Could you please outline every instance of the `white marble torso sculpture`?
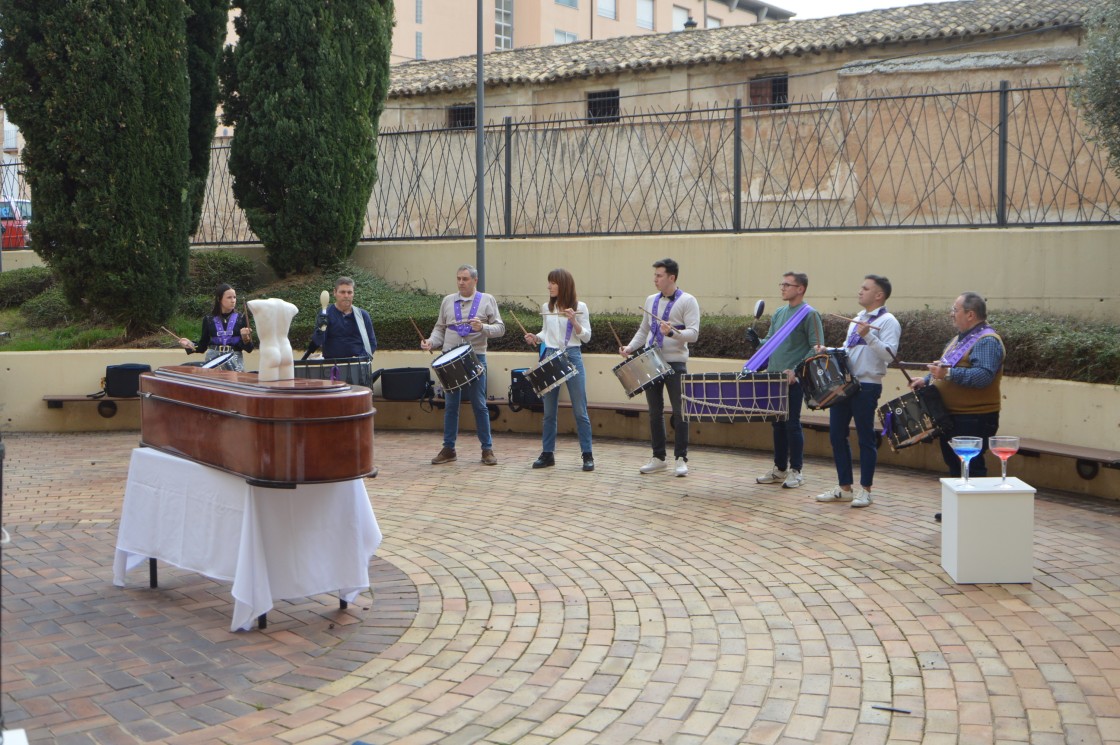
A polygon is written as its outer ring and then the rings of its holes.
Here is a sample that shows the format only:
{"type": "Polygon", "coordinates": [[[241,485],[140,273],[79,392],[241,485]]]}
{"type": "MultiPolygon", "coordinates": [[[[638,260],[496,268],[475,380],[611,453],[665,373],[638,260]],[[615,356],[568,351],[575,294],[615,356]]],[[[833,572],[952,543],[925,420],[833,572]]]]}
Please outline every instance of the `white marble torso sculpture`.
{"type": "Polygon", "coordinates": [[[264,382],[293,379],[295,375],[293,350],[288,339],[288,333],[291,321],[298,312],[298,307],[288,302],[277,298],[249,300],[248,306],[255,320],[257,333],[260,341],[259,348],[260,357],[259,380],[264,382]]]}

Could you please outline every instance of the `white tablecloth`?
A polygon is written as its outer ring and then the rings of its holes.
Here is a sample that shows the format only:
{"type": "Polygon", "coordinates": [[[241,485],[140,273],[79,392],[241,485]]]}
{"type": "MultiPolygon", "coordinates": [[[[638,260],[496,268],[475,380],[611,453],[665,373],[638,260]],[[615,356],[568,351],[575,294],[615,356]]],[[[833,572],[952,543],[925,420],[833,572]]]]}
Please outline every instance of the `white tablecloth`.
{"type": "Polygon", "coordinates": [[[350,602],[369,585],[369,562],[383,539],[362,480],[279,489],[250,486],[240,477],[149,448],[137,448],[132,453],[114,561],[114,584],[123,587],[126,573],[152,558],[220,580],[232,581],[235,604],[231,630],[250,628],[255,618],[271,609],[275,601],[332,592],[350,602]]]}

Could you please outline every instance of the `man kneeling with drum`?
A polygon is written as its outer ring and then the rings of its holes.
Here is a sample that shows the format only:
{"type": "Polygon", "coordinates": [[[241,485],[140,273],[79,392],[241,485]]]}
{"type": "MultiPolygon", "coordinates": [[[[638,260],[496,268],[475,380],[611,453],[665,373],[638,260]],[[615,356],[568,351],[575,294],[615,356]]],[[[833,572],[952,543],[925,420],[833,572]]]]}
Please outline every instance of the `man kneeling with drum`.
{"type": "Polygon", "coordinates": [[[675,428],[675,475],[684,477],[687,473],[688,424],[682,419],[681,396],[681,374],[685,373],[689,353],[688,344],[697,340],[699,335],[700,311],[697,298],[677,288],[678,263],[668,257],[654,263],[654,283],[658,291],[647,298],[644,304],[642,322],[628,346],[618,348],[624,358],[647,345],[660,348],[662,356],[674,372],[653,382],[645,390],[649,414],[653,455],[649,462],[638,469],[644,474],[666,469],[666,434],[664,416],[664,391],[668,390],[675,428]]]}
{"type": "Polygon", "coordinates": [[[456,276],[458,291],[443,298],[436,324],[430,337],[421,341],[420,346],[426,351],[439,347],[446,353],[458,347],[469,344],[482,370],[481,374],[468,373],[464,378],[467,382],[453,390],[445,390],[444,440],[442,449],[432,460],[432,465],[455,461],[457,457],[455,448],[463,390],[469,395],[476,422],[477,435],[481,445],[481,463],[494,466],[497,462],[493,449],[487,399],[485,360],[488,339],[500,337],[505,334],[505,326],[500,316],[496,299],[492,295],[476,291],[479,273],[473,266],[465,264],[459,267],[456,276]]]}
{"type": "MultiPolygon", "coordinates": [[[[859,381],[859,390],[851,396],[830,406],[830,438],[839,485],[816,497],[817,502],[850,502],[853,508],[866,507],[872,503],[871,491],[877,460],[876,435],[874,417],[882,389],[882,380],[900,341],[901,329],[899,322],[883,305],[891,294],[891,283],[886,277],[867,274],[858,292],[857,300],[862,310],[849,325],[844,346],[851,375],[859,381]],[[860,461],[860,489],[853,491],[853,465],[849,439],[849,429],[853,417],[856,424],[860,461]]],[[[824,351],[823,347],[817,346],[817,352],[824,351]]]]}

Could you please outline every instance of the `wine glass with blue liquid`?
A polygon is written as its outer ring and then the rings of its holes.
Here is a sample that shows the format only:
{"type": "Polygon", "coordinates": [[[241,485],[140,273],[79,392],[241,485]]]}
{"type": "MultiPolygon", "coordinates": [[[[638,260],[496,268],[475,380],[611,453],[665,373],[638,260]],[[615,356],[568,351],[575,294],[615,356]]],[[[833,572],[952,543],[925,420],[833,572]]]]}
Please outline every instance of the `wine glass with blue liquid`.
{"type": "Polygon", "coordinates": [[[963,486],[972,488],[969,482],[969,464],[972,458],[980,454],[982,447],[983,439],[979,437],[973,437],[961,436],[952,438],[949,443],[951,448],[958,456],[961,460],[962,464],[962,476],[963,486]]]}

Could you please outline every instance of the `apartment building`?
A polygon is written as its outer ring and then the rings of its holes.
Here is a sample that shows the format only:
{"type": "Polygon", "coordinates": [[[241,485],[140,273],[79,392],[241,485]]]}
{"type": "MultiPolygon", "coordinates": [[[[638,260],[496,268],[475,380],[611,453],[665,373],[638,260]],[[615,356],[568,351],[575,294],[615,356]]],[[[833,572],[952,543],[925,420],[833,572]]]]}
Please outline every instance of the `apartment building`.
{"type": "MultiPolygon", "coordinates": [[[[772,20],[788,20],[794,13],[758,0],[483,0],[484,52],[488,52],[680,30],[687,27],[710,28],[752,24],[772,20]]],[[[396,21],[392,54],[393,64],[414,60],[435,60],[475,54],[477,45],[477,4],[468,0],[395,0],[396,21]]]]}

